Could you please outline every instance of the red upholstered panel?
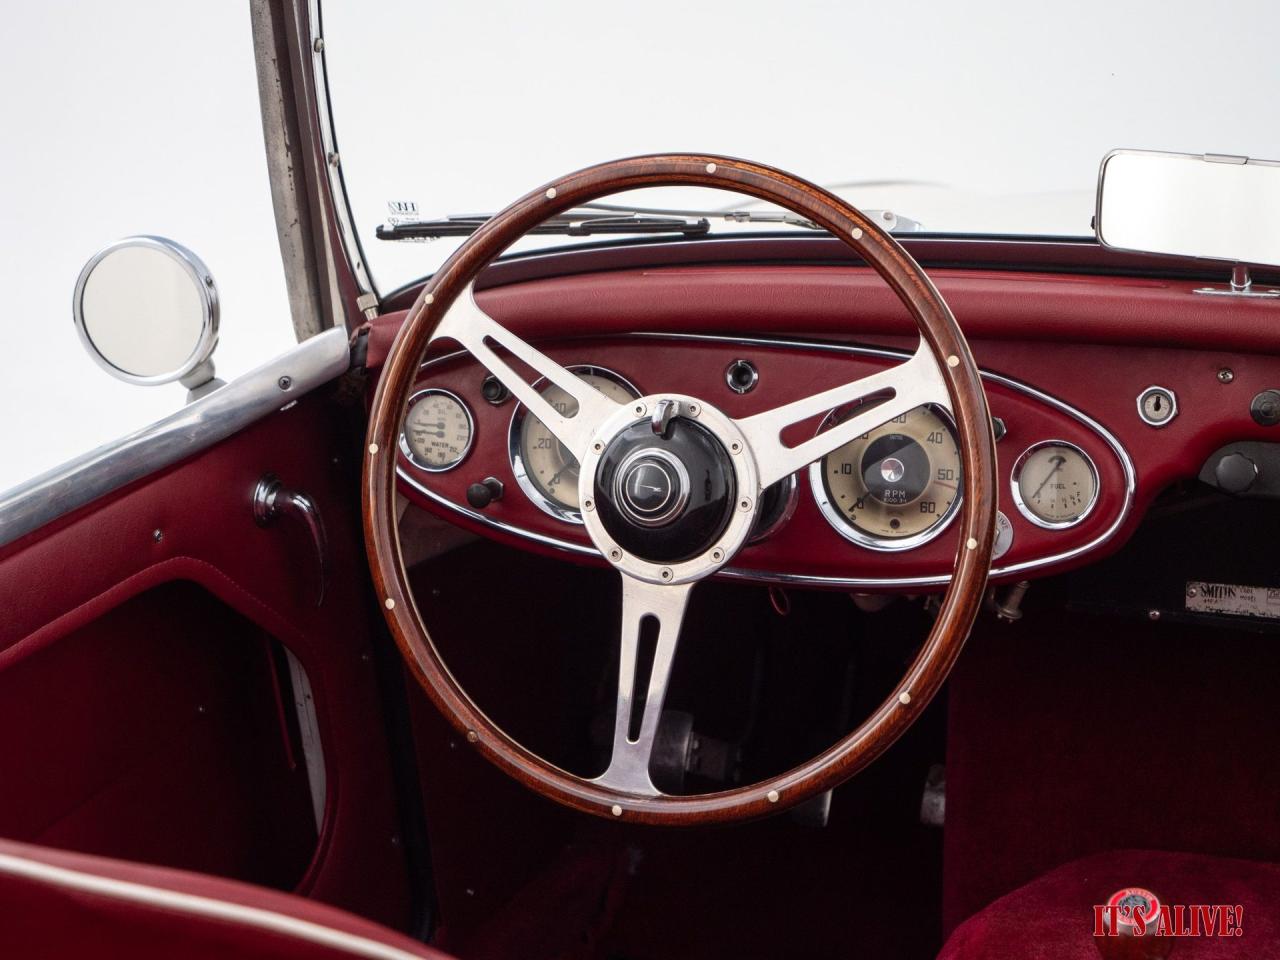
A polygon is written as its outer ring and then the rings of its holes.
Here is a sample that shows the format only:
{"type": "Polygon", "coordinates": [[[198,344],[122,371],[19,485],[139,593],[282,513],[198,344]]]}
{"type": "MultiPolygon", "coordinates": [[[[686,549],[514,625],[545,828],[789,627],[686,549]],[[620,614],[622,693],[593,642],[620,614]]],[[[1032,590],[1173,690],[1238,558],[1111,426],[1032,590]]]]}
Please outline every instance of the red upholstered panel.
{"type": "Polygon", "coordinates": [[[155,894],[172,891],[274,914],[273,919],[299,920],[402,951],[401,956],[443,959],[445,955],[366,920],[303,898],[211,877],[0,841],[0,956],[35,960],[91,956],[98,960],[200,960],[233,957],[243,960],[325,960],[377,955],[328,946],[312,937],[262,927],[262,916],[247,915],[211,917],[203,912],[209,905],[156,902],[155,894]],[[130,885],[106,890],[88,890],[71,886],[104,877],[130,885]],[[57,869],[47,876],[23,874],[43,864],[57,869]]]}
{"type": "Polygon", "coordinates": [[[192,583],[174,582],[146,592],[77,630],[0,670],[0,767],[7,784],[0,794],[0,836],[86,852],[161,863],[291,889],[299,883],[315,851],[316,832],[305,769],[280,722],[278,682],[267,635],[192,583]]]}
{"type": "MultiPolygon", "coordinates": [[[[65,653],[79,630],[99,631],[86,651],[123,670],[149,639],[129,637],[135,625],[112,612],[145,592],[177,580],[193,583],[289,648],[304,666],[312,684],[328,773],[326,812],[318,846],[295,890],[396,926],[408,925],[410,909],[406,869],[371,647],[371,610],[353,470],[356,442],[335,429],[336,412],[320,391],[248,428],[230,439],[0,549],[0,676],[45,656],[71,659],[39,684],[46,698],[64,701],[66,718],[89,705],[108,711],[113,677],[65,653]],[[323,607],[315,607],[315,558],[304,533],[285,522],[264,530],[253,521],[251,499],[255,483],[269,470],[310,495],[323,512],[329,536],[330,581],[323,607]]],[[[176,865],[193,865],[276,882],[273,877],[245,872],[244,857],[221,851],[216,862],[185,859],[179,854],[189,822],[162,803],[147,836],[128,826],[134,846],[122,832],[133,818],[114,825],[105,815],[61,836],[39,833],[49,842],[176,865]]],[[[88,777],[92,761],[82,755],[83,741],[68,759],[67,739],[52,721],[64,715],[47,704],[39,724],[29,715],[12,720],[43,777],[88,777]]],[[[26,780],[20,767],[1,766],[0,821],[46,829],[35,818],[46,792],[26,780]]],[[[201,779],[191,779],[172,803],[192,802],[193,793],[214,806],[229,788],[214,757],[201,779]]],[[[186,763],[199,767],[203,742],[192,738],[186,763]]],[[[268,829],[259,838],[264,845],[284,839],[268,829]]],[[[78,792],[89,801],[93,784],[85,780],[78,792]]],[[[217,834],[221,823],[211,818],[203,827],[217,834]]],[[[164,697],[181,697],[177,679],[164,697]]],[[[104,718],[103,734],[123,718],[104,718]]],[[[162,645],[149,656],[176,656],[162,645]]],[[[204,849],[214,855],[217,839],[204,849]]]]}
{"type": "Polygon", "coordinates": [[[1167,904],[1241,904],[1243,909],[1240,938],[1178,938],[1170,955],[1177,960],[1214,960],[1245,957],[1256,960],[1280,957],[1280,865],[1188,854],[1145,851],[1124,851],[1097,855],[1069,863],[1003,897],[958,927],[942,950],[939,960],[1100,960],[1093,938],[1093,905],[1105,903],[1111,894],[1130,885],[1148,889],[1167,904]]]}

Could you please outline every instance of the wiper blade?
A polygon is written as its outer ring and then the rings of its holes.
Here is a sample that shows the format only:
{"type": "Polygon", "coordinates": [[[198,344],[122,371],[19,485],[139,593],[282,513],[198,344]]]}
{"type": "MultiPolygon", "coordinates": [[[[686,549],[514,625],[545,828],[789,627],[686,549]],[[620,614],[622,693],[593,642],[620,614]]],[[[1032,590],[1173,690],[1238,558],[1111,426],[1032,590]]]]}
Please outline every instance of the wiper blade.
{"type": "MultiPolygon", "coordinates": [[[[692,217],[680,215],[650,215],[628,208],[603,208],[593,205],[583,207],[552,217],[529,230],[530,234],[577,236],[674,233],[690,236],[706,235],[710,230],[710,222],[704,217],[692,217]]],[[[461,237],[471,235],[492,218],[492,214],[458,215],[428,220],[398,218],[377,227],[376,235],[379,240],[426,240],[444,237],[461,237]]]]}
{"type": "MultiPolygon", "coordinates": [[[[784,224],[817,231],[826,231],[823,227],[806,218],[784,210],[769,211],[727,208],[715,210],[624,206],[604,203],[586,203],[583,207],[595,210],[615,212],[628,212],[633,214],[696,217],[735,223],[767,223],[784,224]]],[[[890,233],[918,232],[923,228],[920,222],[884,209],[863,208],[862,213],[890,233]]]]}
{"type": "MultiPolygon", "coordinates": [[[[703,236],[710,232],[712,219],[733,223],[757,223],[780,224],[818,231],[825,229],[808,219],[786,211],[761,211],[737,209],[708,210],[642,207],[592,202],[552,217],[529,230],[530,234],[577,236],[674,233],[686,236],[703,236]]],[[[492,218],[493,214],[456,215],[435,219],[418,219],[415,205],[405,204],[376,230],[376,238],[388,241],[423,241],[445,237],[463,237],[471,235],[492,218]],[[416,211],[406,216],[400,209],[416,211]]],[[[862,211],[891,233],[913,232],[921,230],[920,222],[887,211],[870,209],[862,211]]]]}

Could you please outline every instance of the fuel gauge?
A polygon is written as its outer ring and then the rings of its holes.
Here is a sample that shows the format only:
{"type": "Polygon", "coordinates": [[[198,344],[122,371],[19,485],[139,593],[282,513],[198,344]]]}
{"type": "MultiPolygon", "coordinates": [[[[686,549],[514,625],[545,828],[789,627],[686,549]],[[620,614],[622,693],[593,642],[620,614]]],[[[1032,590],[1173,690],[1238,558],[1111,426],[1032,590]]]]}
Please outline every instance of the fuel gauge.
{"type": "Polygon", "coordinates": [[[1096,502],[1099,486],[1098,474],[1094,463],[1081,448],[1065,441],[1053,440],[1036,444],[1024,451],[1015,464],[1012,475],[1012,493],[1017,507],[1031,522],[1041,527],[1053,529],[1069,527],[1081,521],[1091,510],[1096,502]]]}

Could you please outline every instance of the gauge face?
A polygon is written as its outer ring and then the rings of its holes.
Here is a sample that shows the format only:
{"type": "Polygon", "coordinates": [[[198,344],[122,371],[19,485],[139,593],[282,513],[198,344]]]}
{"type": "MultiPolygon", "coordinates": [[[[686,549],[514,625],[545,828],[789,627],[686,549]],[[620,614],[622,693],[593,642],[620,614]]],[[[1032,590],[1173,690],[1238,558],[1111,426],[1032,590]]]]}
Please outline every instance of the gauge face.
{"type": "MultiPolygon", "coordinates": [[[[578,483],[579,479],[579,463],[542,422],[520,406],[512,418],[510,450],[513,471],[520,486],[535,504],[548,513],[561,519],[580,523],[578,483]]],[[[613,400],[622,403],[638,397],[640,393],[620,376],[602,368],[588,367],[570,367],[576,375],[613,400]]],[[[577,412],[577,402],[557,385],[545,381],[538,390],[551,405],[564,414],[571,415],[577,412]]]]}
{"type": "Polygon", "coordinates": [[[437,472],[451,469],[464,459],[471,446],[474,430],[473,418],[465,404],[454,394],[438,389],[430,389],[419,392],[410,398],[402,427],[400,442],[402,452],[416,466],[426,471],[437,472]]]}
{"type": "Polygon", "coordinates": [[[877,550],[903,550],[922,544],[940,533],[955,513],[960,501],[961,461],[954,430],[948,419],[932,406],[920,406],[860,436],[811,466],[811,481],[818,504],[831,525],[846,538],[877,550]]]}
{"type": "Polygon", "coordinates": [[[1096,501],[1099,483],[1096,468],[1086,453],[1078,447],[1064,441],[1048,441],[1034,445],[1022,454],[1014,467],[1012,483],[1015,502],[1025,516],[1039,526],[1053,528],[1071,526],[1085,517],[1096,501]]]}

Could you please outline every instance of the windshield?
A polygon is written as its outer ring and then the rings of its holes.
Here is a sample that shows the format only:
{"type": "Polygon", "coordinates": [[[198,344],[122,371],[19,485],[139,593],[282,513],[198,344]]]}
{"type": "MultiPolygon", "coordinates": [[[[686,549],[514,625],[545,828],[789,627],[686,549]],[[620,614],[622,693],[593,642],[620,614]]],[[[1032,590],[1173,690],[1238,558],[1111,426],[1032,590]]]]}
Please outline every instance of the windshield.
{"type": "MultiPolygon", "coordinates": [[[[591,2],[448,4],[325,0],[325,53],[345,183],[368,262],[380,291],[388,291],[433,271],[462,240],[454,237],[418,242],[376,240],[376,229],[389,221],[389,202],[412,206],[422,218],[494,212],[539,184],[591,163],[640,153],[705,152],[738,156],[778,166],[831,188],[860,207],[889,210],[930,233],[1090,236],[1097,171],[1103,153],[1120,146],[1280,158],[1280,127],[1262,118],[1266,94],[1280,89],[1280,5],[1268,0],[1233,5],[1231,14],[1181,0],[1123,3],[1093,0],[1053,6],[977,0],[969,3],[745,2],[710,4],[653,0],[642,5],[591,2]]],[[[636,192],[623,202],[661,208],[766,209],[730,194],[687,189],[636,192]]],[[[711,222],[711,233],[804,228],[800,226],[711,222]]],[[[543,235],[522,241],[523,246],[587,242],[543,235]]]]}

